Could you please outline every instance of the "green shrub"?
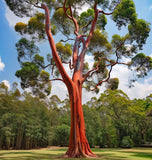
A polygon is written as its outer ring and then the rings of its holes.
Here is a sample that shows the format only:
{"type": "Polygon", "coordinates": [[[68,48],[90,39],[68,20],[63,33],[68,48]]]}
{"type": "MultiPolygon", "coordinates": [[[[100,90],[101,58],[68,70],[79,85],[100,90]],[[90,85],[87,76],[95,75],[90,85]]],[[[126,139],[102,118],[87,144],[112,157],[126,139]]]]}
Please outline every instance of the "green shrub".
{"type": "Polygon", "coordinates": [[[128,136],[124,136],[122,140],[121,139],[121,143],[120,147],[125,148],[132,148],[133,147],[133,143],[132,139],[128,136]]]}
{"type": "Polygon", "coordinates": [[[62,147],[64,146],[68,146],[69,142],[69,139],[70,127],[64,124],[60,125],[62,126],[57,126],[57,128],[55,130],[54,145],[58,145],[62,147]]]}

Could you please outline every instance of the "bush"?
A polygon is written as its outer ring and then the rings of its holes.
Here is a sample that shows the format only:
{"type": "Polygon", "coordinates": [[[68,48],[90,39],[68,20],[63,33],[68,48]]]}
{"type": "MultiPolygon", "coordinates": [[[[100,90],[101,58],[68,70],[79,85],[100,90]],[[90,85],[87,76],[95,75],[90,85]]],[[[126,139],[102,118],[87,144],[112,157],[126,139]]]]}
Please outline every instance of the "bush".
{"type": "Polygon", "coordinates": [[[64,124],[60,126],[56,126],[58,127],[56,128],[54,136],[55,136],[54,139],[54,145],[60,145],[61,147],[66,146],[68,146],[69,142],[69,139],[70,127],[64,124]]]}
{"type": "Polygon", "coordinates": [[[133,147],[133,143],[132,139],[128,136],[124,136],[122,140],[121,139],[121,143],[120,147],[123,148],[132,148],[133,147]]]}

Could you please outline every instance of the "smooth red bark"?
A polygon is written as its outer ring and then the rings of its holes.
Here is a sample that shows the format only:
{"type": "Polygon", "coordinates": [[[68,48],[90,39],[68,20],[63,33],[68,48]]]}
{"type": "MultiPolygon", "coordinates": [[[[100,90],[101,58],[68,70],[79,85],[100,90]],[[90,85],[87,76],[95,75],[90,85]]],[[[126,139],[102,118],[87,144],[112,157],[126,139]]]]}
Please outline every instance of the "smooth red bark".
{"type": "MultiPolygon", "coordinates": [[[[84,64],[84,57],[93,34],[98,14],[98,11],[96,11],[95,18],[93,22],[92,21],[92,26],[88,37],[86,41],[85,40],[83,35],[77,35],[78,30],[78,26],[76,20],[73,18],[72,11],[70,11],[71,15],[69,17],[74,23],[76,28],[75,31],[76,38],[73,51],[73,65],[74,71],[72,79],[70,78],[65,70],[60,58],[57,52],[55,43],[51,33],[50,23],[49,16],[49,11],[46,5],[45,4],[41,4],[41,9],[42,7],[45,11],[45,21],[46,31],[49,43],[52,51],[52,55],[56,64],[57,67],[63,79],[63,81],[67,87],[70,99],[71,107],[71,127],[70,134],[69,147],[67,151],[64,156],[65,157],[92,157],[96,155],[92,153],[92,152],[86,137],[85,129],[85,125],[82,106],[82,86],[84,79],[82,75],[82,72],[84,64]],[[79,44],[83,42],[83,45],[81,53],[79,55],[79,44]]],[[[65,9],[64,7],[65,11],[66,13],[66,7],[65,9]]]]}

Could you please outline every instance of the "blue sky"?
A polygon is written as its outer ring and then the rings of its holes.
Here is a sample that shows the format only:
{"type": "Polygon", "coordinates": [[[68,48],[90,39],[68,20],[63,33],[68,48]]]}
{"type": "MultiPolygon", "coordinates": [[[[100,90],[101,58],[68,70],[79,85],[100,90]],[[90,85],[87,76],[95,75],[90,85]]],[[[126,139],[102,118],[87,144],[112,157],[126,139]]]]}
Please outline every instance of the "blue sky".
{"type": "MultiPolygon", "coordinates": [[[[14,26],[16,22],[23,21],[25,21],[24,22],[28,20],[27,18],[21,19],[16,17],[6,6],[3,0],[0,0],[0,54],[0,82],[5,81],[8,85],[12,85],[13,82],[20,82],[18,78],[15,77],[15,72],[19,69],[19,65],[17,59],[17,54],[15,46],[15,44],[19,39],[20,38],[18,34],[14,31],[14,26]]],[[[137,82],[136,83],[134,88],[128,89],[127,85],[128,81],[129,72],[126,67],[122,67],[118,66],[120,67],[116,67],[112,75],[114,77],[118,76],[120,80],[120,83],[119,88],[123,90],[125,92],[131,97],[129,98],[142,98],[151,93],[152,93],[152,79],[151,75],[150,75],[144,79],[137,82]],[[140,89],[140,94],[139,92],[140,89]]],[[[148,21],[152,24],[152,0],[134,0],[136,7],[137,15],[138,13],[138,18],[142,18],[148,21]]],[[[144,46],[143,51],[146,55],[151,55],[152,57],[152,32],[151,30],[150,36],[147,41],[147,44],[144,46]]],[[[110,24],[107,25],[107,28],[110,35],[114,34],[118,32],[119,35],[119,33],[115,27],[111,22],[110,20],[110,24]]],[[[66,88],[61,83],[60,85],[60,89],[61,91],[59,95],[60,98],[65,98],[65,92],[66,88]]],[[[91,93],[85,93],[84,102],[90,99],[90,97],[95,96],[91,93]]],[[[44,50],[47,54],[50,49],[48,44],[45,44],[45,47],[43,45],[40,49],[44,50]],[[48,47],[47,51],[45,48],[48,47]]],[[[54,87],[52,89],[52,94],[57,93],[57,88],[59,85],[58,83],[54,83],[54,87]]],[[[86,59],[91,61],[91,57],[87,56],[86,59]]],[[[102,91],[105,88],[103,87],[102,91]]]]}

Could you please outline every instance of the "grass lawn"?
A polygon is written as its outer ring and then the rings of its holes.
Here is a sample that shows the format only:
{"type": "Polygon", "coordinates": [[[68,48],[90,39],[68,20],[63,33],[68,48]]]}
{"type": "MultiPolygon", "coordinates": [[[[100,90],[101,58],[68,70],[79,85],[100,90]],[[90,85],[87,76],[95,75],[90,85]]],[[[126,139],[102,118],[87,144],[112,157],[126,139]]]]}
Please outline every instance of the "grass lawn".
{"type": "MultiPolygon", "coordinates": [[[[50,147],[50,148],[41,149],[27,150],[0,150],[0,160],[52,160],[50,159],[59,160],[63,160],[66,158],[61,158],[61,154],[62,155],[66,152],[67,148],[54,147],[50,147]]],[[[97,160],[95,159],[102,160],[152,160],[152,148],[142,148],[124,149],[99,149],[95,148],[91,150],[97,155],[97,158],[91,158],[91,160],[97,160]]],[[[70,158],[67,160],[75,160],[75,158],[70,158]]],[[[85,158],[86,160],[88,159],[86,158],[85,158]]]]}

